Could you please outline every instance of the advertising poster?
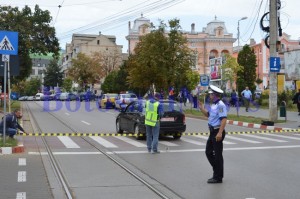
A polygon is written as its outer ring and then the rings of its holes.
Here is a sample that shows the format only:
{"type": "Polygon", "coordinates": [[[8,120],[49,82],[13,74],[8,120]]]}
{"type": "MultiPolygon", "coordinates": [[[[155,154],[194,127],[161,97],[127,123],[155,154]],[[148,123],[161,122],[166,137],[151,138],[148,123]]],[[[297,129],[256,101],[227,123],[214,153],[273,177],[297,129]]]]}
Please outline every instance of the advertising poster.
{"type": "Polygon", "coordinates": [[[222,61],[222,57],[217,57],[219,58],[210,59],[209,63],[210,67],[210,80],[213,81],[221,80],[221,73],[222,75],[221,69],[222,61]]]}
{"type": "Polygon", "coordinates": [[[295,50],[297,51],[292,51],[284,54],[285,64],[285,80],[288,81],[295,81],[300,80],[300,50],[295,50]]]}

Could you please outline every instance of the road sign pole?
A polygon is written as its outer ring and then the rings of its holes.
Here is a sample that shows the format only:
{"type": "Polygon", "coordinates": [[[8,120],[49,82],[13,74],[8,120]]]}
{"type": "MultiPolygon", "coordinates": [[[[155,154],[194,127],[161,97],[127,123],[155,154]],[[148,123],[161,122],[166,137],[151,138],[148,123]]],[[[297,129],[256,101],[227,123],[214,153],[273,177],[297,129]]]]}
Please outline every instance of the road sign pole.
{"type": "Polygon", "coordinates": [[[10,81],[11,83],[10,78],[10,63],[8,60],[7,65],[7,79],[8,83],[7,81],[8,85],[8,111],[10,114],[11,110],[11,103],[10,96],[11,94],[10,81]]]}
{"type": "Polygon", "coordinates": [[[5,62],[4,67],[4,85],[3,83],[4,89],[4,103],[3,114],[4,112],[3,121],[3,145],[5,145],[6,133],[6,89],[7,91],[6,87],[7,83],[6,81],[7,75],[7,66],[8,62],[5,62]]]}

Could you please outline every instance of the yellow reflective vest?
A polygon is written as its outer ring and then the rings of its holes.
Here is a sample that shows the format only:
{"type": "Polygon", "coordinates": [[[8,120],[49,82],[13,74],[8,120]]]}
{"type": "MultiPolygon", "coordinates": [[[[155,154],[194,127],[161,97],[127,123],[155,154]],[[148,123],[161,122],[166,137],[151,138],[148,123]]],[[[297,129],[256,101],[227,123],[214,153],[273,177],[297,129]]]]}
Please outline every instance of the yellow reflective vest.
{"type": "Polygon", "coordinates": [[[157,101],[153,103],[152,103],[148,100],[146,103],[146,110],[145,121],[145,125],[154,126],[155,126],[158,120],[158,110],[159,102],[157,101]]]}

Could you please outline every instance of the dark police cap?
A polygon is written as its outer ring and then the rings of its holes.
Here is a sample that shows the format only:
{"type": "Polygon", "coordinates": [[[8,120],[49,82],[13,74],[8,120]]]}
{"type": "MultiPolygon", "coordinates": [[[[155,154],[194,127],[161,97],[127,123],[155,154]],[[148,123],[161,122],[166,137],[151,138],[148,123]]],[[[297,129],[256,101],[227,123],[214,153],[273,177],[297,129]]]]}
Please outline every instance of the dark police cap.
{"type": "Polygon", "coordinates": [[[223,90],[222,90],[216,86],[212,85],[208,86],[210,87],[210,89],[209,93],[214,93],[212,92],[222,94],[224,93],[223,90]]]}

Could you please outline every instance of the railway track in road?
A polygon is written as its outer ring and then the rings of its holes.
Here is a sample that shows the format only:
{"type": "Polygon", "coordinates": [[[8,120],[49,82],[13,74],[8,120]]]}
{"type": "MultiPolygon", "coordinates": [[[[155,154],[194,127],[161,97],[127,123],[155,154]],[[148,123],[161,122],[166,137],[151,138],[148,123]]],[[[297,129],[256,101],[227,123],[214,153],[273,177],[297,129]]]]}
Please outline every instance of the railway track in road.
{"type": "MultiPolygon", "coordinates": [[[[122,158],[118,157],[118,155],[114,153],[107,151],[107,149],[103,149],[93,143],[86,137],[81,136],[80,138],[82,139],[95,149],[97,151],[104,155],[115,164],[124,170],[129,174],[139,181],[159,197],[164,199],[173,198],[175,194],[176,198],[183,198],[172,190],[159,182],[158,180],[151,178],[152,181],[155,180],[156,184],[155,186],[144,177],[142,177],[136,172],[131,169],[130,166],[134,166],[127,162],[122,161],[122,158]],[[164,192],[158,189],[156,187],[158,182],[164,189],[164,192]],[[166,195],[165,192],[172,195],[172,197],[166,195]]],[[[67,199],[71,199],[76,198],[72,189],[68,183],[68,179],[64,174],[60,165],[56,159],[47,140],[47,137],[41,136],[42,141],[46,151],[49,157],[51,165],[62,186],[63,191],[67,199]]],[[[32,112],[27,102],[25,102],[23,108],[25,108],[29,115],[32,124],[35,128],[38,133],[42,133],[41,127],[39,125],[34,114],[32,112]]],[[[73,133],[79,133],[72,126],[61,120],[61,119],[51,112],[46,112],[62,124],[67,128],[73,133]]],[[[35,105],[40,106],[38,103],[34,102],[35,105]]],[[[42,149],[39,149],[40,154],[42,149]]],[[[148,175],[142,171],[143,174],[148,175]]]]}

